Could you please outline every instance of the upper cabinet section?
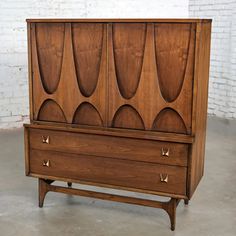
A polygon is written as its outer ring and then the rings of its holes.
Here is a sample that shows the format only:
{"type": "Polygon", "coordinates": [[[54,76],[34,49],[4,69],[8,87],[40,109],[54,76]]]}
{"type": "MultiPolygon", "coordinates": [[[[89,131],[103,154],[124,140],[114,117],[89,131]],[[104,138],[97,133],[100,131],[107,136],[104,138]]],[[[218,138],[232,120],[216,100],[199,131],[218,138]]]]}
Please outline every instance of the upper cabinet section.
{"type": "Polygon", "coordinates": [[[142,19],[112,20],[107,19],[91,20],[28,20],[28,29],[29,57],[31,85],[31,120],[68,123],[73,124],[106,127],[145,130],[185,134],[191,134],[192,132],[195,108],[194,93],[196,94],[198,73],[199,68],[205,69],[199,66],[200,62],[198,53],[200,45],[205,43],[203,39],[204,29],[203,25],[210,25],[210,20],[172,19],[142,19]]]}
{"type": "Polygon", "coordinates": [[[100,23],[31,23],[29,30],[29,41],[31,53],[32,73],[33,120],[54,122],[73,123],[82,125],[103,126],[106,124],[105,108],[106,94],[106,85],[107,81],[106,76],[107,60],[106,33],[106,24],[100,23]]]}

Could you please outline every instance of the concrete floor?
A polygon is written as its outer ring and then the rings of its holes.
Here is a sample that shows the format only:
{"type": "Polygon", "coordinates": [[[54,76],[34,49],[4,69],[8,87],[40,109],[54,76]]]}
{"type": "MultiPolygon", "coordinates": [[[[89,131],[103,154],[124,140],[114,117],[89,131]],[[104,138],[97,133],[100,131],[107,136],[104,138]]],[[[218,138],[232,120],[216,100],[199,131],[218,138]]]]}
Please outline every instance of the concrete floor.
{"type": "Polygon", "coordinates": [[[87,198],[54,193],[47,193],[43,209],[38,208],[37,184],[37,180],[33,178],[25,177],[24,172],[23,135],[22,130],[6,131],[0,131],[0,236],[25,236],[70,235],[93,236],[156,236],[160,235],[215,236],[236,236],[236,122],[216,119],[211,118],[208,123],[206,154],[205,175],[194,196],[190,202],[190,206],[184,206],[182,200],[177,210],[177,224],[176,231],[172,232],[169,227],[169,220],[165,212],[159,209],[91,199],[87,198]]]}

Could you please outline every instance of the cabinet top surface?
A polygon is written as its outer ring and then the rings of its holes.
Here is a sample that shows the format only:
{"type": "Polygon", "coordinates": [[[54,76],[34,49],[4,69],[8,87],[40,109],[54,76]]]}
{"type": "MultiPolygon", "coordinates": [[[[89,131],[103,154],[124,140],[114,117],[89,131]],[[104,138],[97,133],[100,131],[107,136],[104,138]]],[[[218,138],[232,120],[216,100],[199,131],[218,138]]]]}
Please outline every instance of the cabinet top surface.
{"type": "Polygon", "coordinates": [[[83,18],[75,19],[77,18],[70,19],[66,18],[62,19],[51,18],[42,18],[40,19],[26,19],[27,22],[46,22],[50,23],[57,22],[104,22],[102,23],[111,22],[170,22],[174,23],[197,22],[210,22],[213,20],[212,19],[186,18],[175,18],[177,19],[165,18],[160,19],[154,18],[112,18],[114,19],[108,18],[99,19],[87,18],[83,18]]]}

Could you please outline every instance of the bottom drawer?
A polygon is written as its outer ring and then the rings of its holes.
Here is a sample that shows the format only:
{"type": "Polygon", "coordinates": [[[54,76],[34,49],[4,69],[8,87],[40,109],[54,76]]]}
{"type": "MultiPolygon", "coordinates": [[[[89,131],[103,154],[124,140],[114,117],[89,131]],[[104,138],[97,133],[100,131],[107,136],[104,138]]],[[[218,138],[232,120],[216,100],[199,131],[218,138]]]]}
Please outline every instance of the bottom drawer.
{"type": "Polygon", "coordinates": [[[52,151],[30,150],[30,173],[56,177],[67,178],[83,181],[106,184],[122,187],[126,187],[175,194],[186,195],[186,175],[187,169],[184,167],[178,167],[156,164],[110,158],[106,158],[94,156],[61,153],[52,151]]]}

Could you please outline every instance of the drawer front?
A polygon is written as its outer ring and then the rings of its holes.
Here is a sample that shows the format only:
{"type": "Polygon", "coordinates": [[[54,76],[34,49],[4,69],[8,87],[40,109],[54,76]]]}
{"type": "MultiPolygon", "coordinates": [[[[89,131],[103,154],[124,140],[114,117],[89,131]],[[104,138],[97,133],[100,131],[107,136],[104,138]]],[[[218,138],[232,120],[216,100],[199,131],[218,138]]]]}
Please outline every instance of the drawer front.
{"type": "Polygon", "coordinates": [[[60,152],[91,155],[106,157],[110,157],[129,160],[141,161],[180,166],[187,166],[188,149],[188,145],[186,144],[148,140],[144,140],[129,138],[100,135],[78,133],[58,131],[35,129],[29,129],[30,141],[30,146],[32,149],[60,151],[60,152]]]}
{"type": "Polygon", "coordinates": [[[49,176],[74,179],[76,180],[107,184],[115,186],[125,187],[168,193],[186,195],[186,177],[187,167],[182,167],[170,166],[150,163],[140,162],[110,158],[106,158],[94,156],[63,153],[52,151],[30,150],[30,174],[39,174],[49,176]]]}

